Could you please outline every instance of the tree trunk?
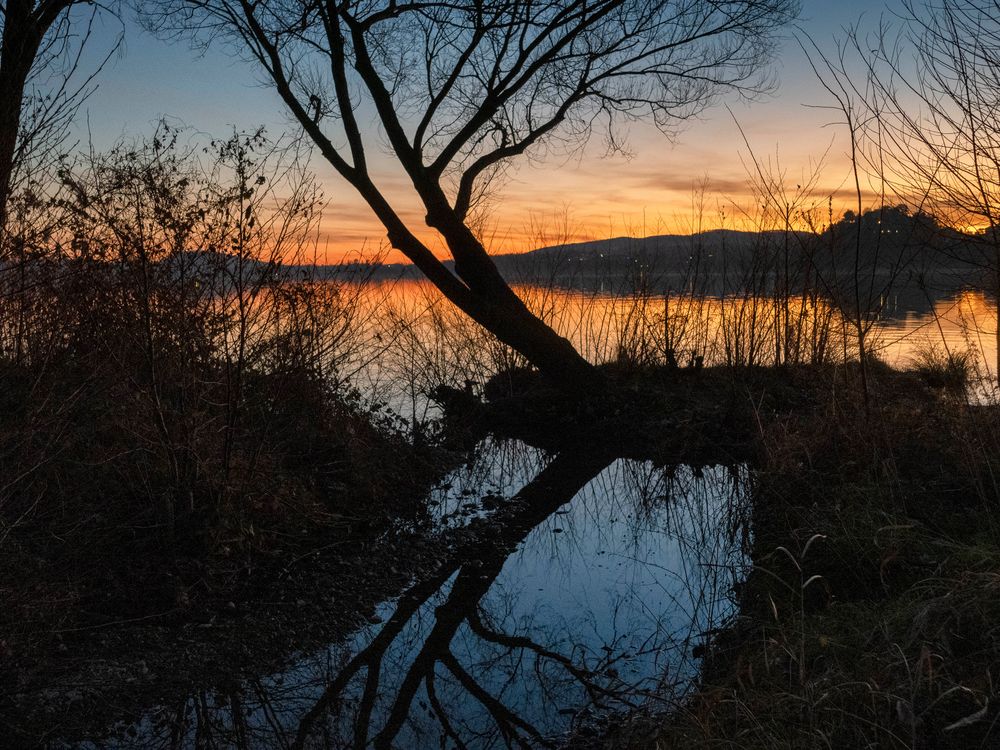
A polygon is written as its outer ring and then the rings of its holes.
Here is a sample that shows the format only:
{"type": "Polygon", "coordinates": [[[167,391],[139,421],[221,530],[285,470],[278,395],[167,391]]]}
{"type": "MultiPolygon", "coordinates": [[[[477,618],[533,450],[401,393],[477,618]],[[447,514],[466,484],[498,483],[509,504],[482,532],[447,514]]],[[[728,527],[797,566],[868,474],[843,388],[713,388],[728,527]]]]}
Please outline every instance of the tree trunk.
{"type": "Polygon", "coordinates": [[[21,118],[21,107],[26,79],[26,72],[8,70],[4,60],[0,60],[0,233],[6,227],[7,209],[10,193],[21,118]]]}
{"type": "Polygon", "coordinates": [[[457,276],[470,294],[455,294],[450,283],[440,283],[435,274],[427,276],[446,297],[501,341],[522,355],[541,372],[546,379],[563,390],[582,394],[591,393],[599,389],[602,379],[598,370],[576,350],[572,343],[531,312],[502,276],[483,246],[462,221],[450,221],[441,223],[428,221],[445,237],[455,261],[455,274],[445,271],[452,280],[457,276]]]}
{"type": "Polygon", "coordinates": [[[8,0],[4,6],[2,40],[0,47],[0,239],[6,226],[8,204],[12,187],[11,183],[16,165],[25,89],[28,78],[39,54],[44,38],[63,13],[78,0],[8,0]]]}
{"type": "Polygon", "coordinates": [[[600,387],[602,379],[596,368],[581,355],[572,344],[529,310],[503,277],[480,241],[447,203],[435,201],[427,219],[428,225],[436,229],[446,240],[455,262],[455,274],[471,294],[471,304],[464,305],[457,295],[450,294],[449,285],[443,285],[430,278],[444,295],[500,340],[517,351],[539,370],[545,378],[563,390],[583,394],[593,392],[600,387]]]}
{"type": "Polygon", "coordinates": [[[40,45],[42,37],[32,18],[33,3],[28,0],[11,0],[7,4],[0,50],[0,233],[6,225],[7,211],[17,150],[26,82],[40,45]]]}
{"type": "Polygon", "coordinates": [[[508,299],[501,301],[490,300],[486,314],[481,321],[475,314],[471,316],[500,340],[517,351],[538,368],[544,377],[563,390],[582,393],[594,390],[600,383],[599,373],[592,364],[582,357],[572,344],[528,310],[522,301],[511,291],[508,299]]]}

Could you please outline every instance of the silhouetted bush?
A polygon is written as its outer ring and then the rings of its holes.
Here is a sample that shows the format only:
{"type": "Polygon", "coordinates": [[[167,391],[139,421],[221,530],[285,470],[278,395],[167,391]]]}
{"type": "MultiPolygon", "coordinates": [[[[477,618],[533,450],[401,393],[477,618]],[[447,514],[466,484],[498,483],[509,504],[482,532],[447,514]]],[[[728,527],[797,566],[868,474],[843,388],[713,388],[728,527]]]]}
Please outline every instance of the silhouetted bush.
{"type": "Polygon", "coordinates": [[[355,344],[358,279],[311,280],[321,196],[301,167],[298,153],[257,134],[238,134],[200,149],[183,147],[177,130],[163,125],[151,140],[120,145],[106,154],[64,164],[49,198],[34,196],[0,270],[0,477],[0,576],[62,579],[69,600],[90,590],[149,584],[144,570],[167,569],[181,559],[206,559],[288,546],[288,538],[325,527],[335,534],[379,524],[407,509],[401,487],[413,481],[398,465],[421,466],[401,426],[352,390],[341,375],[342,352],[355,344]]]}

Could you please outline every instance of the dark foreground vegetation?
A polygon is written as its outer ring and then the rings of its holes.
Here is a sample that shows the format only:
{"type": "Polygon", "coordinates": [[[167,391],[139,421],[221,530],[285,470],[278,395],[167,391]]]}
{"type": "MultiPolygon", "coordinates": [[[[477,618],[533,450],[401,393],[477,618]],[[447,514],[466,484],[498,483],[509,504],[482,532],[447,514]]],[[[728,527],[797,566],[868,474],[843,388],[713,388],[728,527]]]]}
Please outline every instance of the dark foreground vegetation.
{"type": "MultiPolygon", "coordinates": [[[[184,699],[192,684],[226,684],[248,663],[277,670],[297,652],[344,638],[399,592],[416,608],[453,575],[465,597],[437,613],[453,630],[465,621],[485,633],[476,608],[517,544],[616,457],[667,466],[748,466],[752,482],[752,572],[735,592],[738,616],[689,645],[705,667],[695,690],[678,695],[669,713],[636,712],[578,728],[570,743],[583,747],[947,747],[988,746],[995,738],[995,615],[999,437],[995,406],[981,398],[971,357],[930,349],[907,371],[893,369],[857,349],[875,345],[877,313],[803,283],[817,269],[808,256],[782,267],[771,236],[738,276],[743,296],[670,298],[631,280],[619,300],[594,295],[584,309],[603,353],[591,391],[569,393],[433,301],[409,319],[364,278],[312,280],[308,261],[317,205],[308,181],[296,178],[282,212],[265,212],[277,175],[297,174],[291,156],[254,133],[213,144],[196,158],[165,128],[153,140],[62,168],[57,198],[16,202],[20,255],[3,270],[7,300],[3,320],[0,534],[0,719],[6,735],[22,745],[105,736],[116,721],[132,720],[146,707],[184,699]],[[427,492],[485,437],[514,438],[557,458],[510,503],[463,531],[431,533],[427,492]],[[390,371],[410,408],[409,420],[350,384],[360,373],[390,371]],[[369,313],[377,305],[383,325],[373,329],[369,313]]],[[[398,633],[396,619],[346,670],[357,669],[398,633]]],[[[447,664],[447,637],[421,646],[430,664],[447,664]]],[[[539,288],[535,303],[557,328],[567,325],[539,288]]],[[[302,721],[304,737],[333,698],[324,699],[302,721]]],[[[597,685],[588,671],[572,677],[597,685]]]]}
{"type": "Polygon", "coordinates": [[[614,272],[561,242],[541,270],[554,283],[514,289],[515,262],[494,262],[482,237],[484,197],[516,158],[583,141],[606,117],[610,149],[624,148],[616,126],[649,116],[668,133],[728,92],[750,97],[765,91],[776,30],[799,10],[790,1],[406,4],[140,3],[145,26],[165,37],[229,43],[272,83],[305,137],[373,210],[391,241],[438,291],[425,299],[414,286],[402,302],[361,263],[317,276],[320,197],[299,140],[278,146],[257,132],[188,147],[172,127],[100,155],[62,156],[65,128],[90,85],[74,88],[75,0],[4,3],[0,79],[0,377],[0,746],[72,745],[115,736],[127,747],[159,735],[167,746],[397,746],[414,711],[436,717],[435,740],[465,746],[437,691],[441,669],[489,715],[471,744],[605,748],[714,747],[997,747],[1000,454],[995,371],[983,370],[988,340],[1000,343],[1000,321],[970,321],[965,351],[930,349],[908,370],[879,361],[879,329],[903,285],[934,309],[934,285],[946,275],[1000,297],[1000,236],[996,216],[996,54],[995,7],[972,0],[942,0],[906,25],[918,59],[913,80],[884,26],[878,39],[849,38],[837,60],[811,60],[850,133],[856,206],[838,218],[815,173],[794,189],[750,155],[753,213],[738,218],[749,230],[647,247],[614,246],[614,272]],[[664,475],[721,466],[750,481],[750,572],[733,587],[734,615],[681,645],[703,668],[693,676],[658,675],[661,691],[614,695],[622,674],[612,644],[590,663],[495,626],[483,603],[520,545],[620,457],[645,462],[664,475]],[[514,713],[455,652],[460,631],[509,655],[523,652],[587,695],[558,738],[514,713]],[[427,493],[488,438],[510,438],[540,451],[538,471],[510,498],[469,489],[452,516],[433,516],[427,493]],[[268,688],[245,673],[277,675],[307,651],[350,640],[365,622],[379,629],[276,720],[268,688]],[[426,212],[398,213],[365,155],[377,144],[395,157],[426,212]],[[56,69],[54,94],[30,94],[31,70],[56,69]],[[421,217],[453,257],[446,263],[424,244],[421,217]],[[363,679],[356,716],[339,712],[355,678],[363,679]],[[259,702],[260,736],[247,734],[246,695],[259,702]],[[862,173],[884,191],[865,211],[862,173]],[[869,76],[849,76],[852,45],[869,76]],[[369,128],[355,118],[368,108],[382,127],[369,128]],[[913,93],[930,118],[908,113],[913,93]]]}
{"type": "MultiPolygon", "coordinates": [[[[480,388],[438,387],[430,394],[445,407],[440,425],[406,430],[307,367],[248,368],[234,468],[224,485],[224,441],[187,442],[199,469],[178,502],[173,463],[156,463],[157,451],[129,448],[147,416],[146,444],[159,445],[153,391],[140,388],[148,360],[121,344],[130,338],[124,327],[88,352],[88,373],[109,360],[127,387],[100,390],[72,367],[6,369],[12,386],[32,372],[36,390],[12,404],[6,446],[20,446],[30,425],[41,446],[64,446],[9,492],[3,553],[4,596],[12,603],[3,620],[6,729],[22,743],[89,736],[145,706],[185,695],[191,680],[221,683],[246,660],[279,666],[287,653],[343,636],[412,580],[437,583],[457,569],[476,606],[517,538],[562,504],[611,457],[626,456],[668,464],[749,464],[753,481],[751,574],[737,589],[738,616],[690,645],[705,667],[697,686],[666,714],[637,712],[579,730],[568,744],[585,748],[720,747],[987,747],[995,740],[994,666],[1000,659],[995,624],[999,436],[994,406],[968,401],[971,371],[962,357],[928,354],[919,365],[902,372],[870,359],[864,377],[857,363],[806,361],[778,365],[685,367],[622,359],[599,368],[605,389],[586,400],[563,393],[527,367],[503,371],[480,388]],[[487,534],[432,540],[420,534],[423,492],[485,434],[517,438],[560,457],[520,498],[481,528],[487,534]],[[59,416],[58,431],[23,407],[39,393],[79,393],[59,416]],[[48,701],[23,703],[47,685],[62,693],[48,701]],[[140,494],[129,472],[146,470],[140,494]],[[563,494],[559,471],[567,473],[570,488],[563,494]],[[491,526],[504,535],[487,544],[491,526]]],[[[201,361],[188,383],[203,383],[194,435],[226,419],[217,391],[225,381],[225,356],[219,351],[201,361]]],[[[187,370],[158,358],[165,383],[176,383],[187,370]]],[[[168,425],[178,425],[178,412],[165,410],[168,425]]]]}
{"type": "MultiPolygon", "coordinates": [[[[193,625],[242,621],[236,645],[278,637],[290,610],[322,577],[326,588],[362,609],[383,593],[378,587],[365,594],[365,575],[343,573],[393,523],[420,521],[422,495],[439,470],[440,451],[415,442],[383,404],[360,396],[340,379],[358,287],[343,283],[312,284],[300,266],[291,277],[279,258],[307,259],[316,214],[313,187],[297,178],[291,154],[250,133],[191,152],[176,144],[176,133],[164,127],[154,139],[59,169],[62,186],[55,198],[37,198],[29,191],[12,204],[17,254],[2,267],[4,304],[0,318],[0,712],[3,740],[40,740],[50,730],[30,725],[21,697],[92,660],[136,653],[127,626],[164,626],[177,636],[193,625]],[[334,566],[298,566],[320,549],[343,549],[334,566]],[[278,191],[290,189],[277,216],[268,210],[278,191]],[[331,578],[345,578],[361,592],[329,586],[331,578]]],[[[152,661],[162,629],[137,639],[152,661]]],[[[220,650],[217,637],[215,643],[193,661],[220,650]]],[[[173,649],[159,658],[185,660],[173,649]]]]}

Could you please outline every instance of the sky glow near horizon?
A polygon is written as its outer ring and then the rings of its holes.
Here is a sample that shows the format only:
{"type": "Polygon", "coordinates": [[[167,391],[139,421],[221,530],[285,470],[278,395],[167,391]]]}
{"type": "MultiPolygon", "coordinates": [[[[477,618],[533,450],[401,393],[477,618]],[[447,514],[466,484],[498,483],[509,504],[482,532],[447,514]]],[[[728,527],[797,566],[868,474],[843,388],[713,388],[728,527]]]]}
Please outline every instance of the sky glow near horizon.
{"type": "MultiPolygon", "coordinates": [[[[673,142],[649,125],[635,124],[627,131],[630,156],[606,155],[599,137],[577,153],[533,163],[520,159],[492,200],[482,233],[490,252],[517,252],[562,242],[695,231],[721,227],[752,228],[755,208],[748,181],[753,165],[744,134],[757,161],[783,176],[788,189],[808,182],[821,161],[823,165],[814,192],[818,209],[825,216],[829,196],[836,216],[856,201],[848,156],[849,139],[840,113],[829,109],[832,99],[822,88],[788,28],[773,69],[778,82],[774,94],[749,104],[730,98],[687,124],[673,142]]],[[[150,135],[162,116],[214,137],[264,126],[273,137],[294,129],[276,93],[262,83],[252,67],[219,44],[200,54],[184,43],[157,40],[126,19],[124,46],[100,75],[97,90],[85,104],[75,135],[102,151],[121,138],[150,135]]],[[[328,202],[322,218],[319,261],[333,262],[376,253],[386,245],[384,231],[362,199],[317,155],[311,162],[328,202]]],[[[803,0],[799,26],[825,51],[834,50],[834,39],[850,24],[871,27],[900,0],[883,2],[803,0]]],[[[384,152],[372,158],[374,179],[412,229],[440,256],[447,256],[442,244],[425,227],[421,210],[391,157],[384,152]]],[[[92,54],[105,54],[122,28],[116,19],[101,19],[92,40],[92,54]]],[[[389,253],[387,260],[403,260],[398,253],[389,253]]]]}

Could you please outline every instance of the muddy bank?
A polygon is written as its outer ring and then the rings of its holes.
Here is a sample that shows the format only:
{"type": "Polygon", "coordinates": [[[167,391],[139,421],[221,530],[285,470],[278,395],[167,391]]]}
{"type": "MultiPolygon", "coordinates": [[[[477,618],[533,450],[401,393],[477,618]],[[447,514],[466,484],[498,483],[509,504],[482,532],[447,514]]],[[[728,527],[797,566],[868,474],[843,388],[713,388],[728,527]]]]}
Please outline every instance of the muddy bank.
{"type": "MultiPolygon", "coordinates": [[[[659,460],[665,463],[721,463],[757,459],[766,426],[796,416],[823,418],[833,398],[857,389],[858,367],[837,365],[734,368],[722,367],[675,367],[635,368],[619,365],[605,365],[600,368],[605,383],[588,397],[572,397],[550,386],[537,373],[521,370],[498,374],[479,391],[442,388],[431,394],[446,408],[447,435],[465,436],[470,445],[486,434],[521,440],[552,452],[571,451],[590,444],[604,444],[619,457],[659,460]]],[[[873,387],[890,398],[931,405],[939,396],[917,373],[895,370],[875,361],[868,368],[873,387]]]]}

